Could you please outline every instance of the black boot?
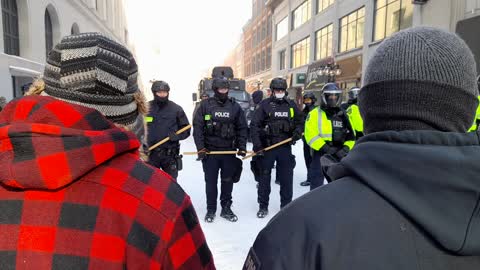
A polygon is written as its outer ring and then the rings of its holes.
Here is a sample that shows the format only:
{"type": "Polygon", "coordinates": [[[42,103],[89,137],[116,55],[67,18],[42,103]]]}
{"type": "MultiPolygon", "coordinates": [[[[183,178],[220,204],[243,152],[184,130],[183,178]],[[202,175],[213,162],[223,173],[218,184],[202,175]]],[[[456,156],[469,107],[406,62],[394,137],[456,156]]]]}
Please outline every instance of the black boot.
{"type": "Polygon", "coordinates": [[[238,218],[233,212],[231,209],[231,204],[228,204],[223,207],[222,208],[220,216],[228,220],[228,221],[235,222],[239,219],[238,218]]]}
{"type": "Polygon", "coordinates": [[[205,218],[205,222],[210,223],[212,223],[214,221],[215,217],[215,211],[211,210],[207,210],[207,212],[205,218]]]}
{"type": "Polygon", "coordinates": [[[299,184],[302,186],[310,186],[310,181],[308,180],[304,181],[299,184]]]}
{"type": "Polygon", "coordinates": [[[260,207],[259,211],[257,213],[257,217],[259,218],[263,218],[267,216],[268,214],[268,208],[264,207],[260,207]]]}

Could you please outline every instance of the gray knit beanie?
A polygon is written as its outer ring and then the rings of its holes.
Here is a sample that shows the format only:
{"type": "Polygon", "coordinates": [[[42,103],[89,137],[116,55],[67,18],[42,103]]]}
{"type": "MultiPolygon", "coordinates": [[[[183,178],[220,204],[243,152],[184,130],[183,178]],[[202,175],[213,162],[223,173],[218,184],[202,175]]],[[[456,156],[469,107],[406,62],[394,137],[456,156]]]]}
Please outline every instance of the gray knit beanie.
{"type": "Polygon", "coordinates": [[[98,110],[114,123],[125,125],[134,123],[139,112],[135,98],[135,93],[139,91],[137,83],[137,65],[134,58],[127,48],[99,33],[84,33],[68,36],[62,39],[49,54],[44,72],[45,90],[43,94],[98,110]]]}
{"type": "Polygon", "coordinates": [[[456,35],[439,29],[427,27],[417,27],[401,31],[384,41],[379,46],[369,63],[365,73],[364,84],[359,95],[359,108],[364,121],[364,127],[365,133],[370,133],[389,130],[433,130],[457,132],[465,132],[472,126],[477,108],[479,92],[476,83],[476,66],[473,54],[463,40],[456,35]]]}

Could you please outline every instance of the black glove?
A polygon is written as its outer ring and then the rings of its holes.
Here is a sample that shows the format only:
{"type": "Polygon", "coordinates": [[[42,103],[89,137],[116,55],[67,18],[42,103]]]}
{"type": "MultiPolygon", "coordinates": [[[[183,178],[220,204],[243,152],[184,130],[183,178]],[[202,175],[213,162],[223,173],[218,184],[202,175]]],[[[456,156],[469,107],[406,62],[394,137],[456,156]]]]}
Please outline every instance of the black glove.
{"type": "Polygon", "coordinates": [[[238,156],[245,157],[247,153],[245,150],[239,150],[237,153],[238,156]]]}
{"type": "Polygon", "coordinates": [[[201,161],[205,159],[207,157],[207,153],[209,152],[206,148],[202,148],[204,149],[199,150],[197,156],[198,154],[197,161],[201,161]]]}
{"type": "Polygon", "coordinates": [[[298,132],[294,132],[292,137],[292,141],[295,142],[301,139],[302,138],[302,134],[298,132]]]}
{"type": "Polygon", "coordinates": [[[175,142],[179,141],[180,138],[179,137],[175,132],[170,132],[168,136],[169,136],[170,141],[175,142]]]}
{"type": "Polygon", "coordinates": [[[339,162],[339,160],[334,156],[329,154],[325,154],[327,155],[324,155],[320,158],[321,168],[324,176],[327,180],[328,183],[332,182],[332,180],[329,175],[328,172],[328,171],[330,168],[331,167],[339,162]]]}
{"type": "Polygon", "coordinates": [[[349,148],[344,146],[344,147],[337,151],[334,155],[339,160],[340,160],[347,156],[349,152],[349,148]]]}
{"type": "Polygon", "coordinates": [[[323,155],[327,154],[332,155],[338,150],[336,148],[332,147],[328,144],[324,144],[324,146],[322,146],[319,150],[319,152],[323,155]]]}

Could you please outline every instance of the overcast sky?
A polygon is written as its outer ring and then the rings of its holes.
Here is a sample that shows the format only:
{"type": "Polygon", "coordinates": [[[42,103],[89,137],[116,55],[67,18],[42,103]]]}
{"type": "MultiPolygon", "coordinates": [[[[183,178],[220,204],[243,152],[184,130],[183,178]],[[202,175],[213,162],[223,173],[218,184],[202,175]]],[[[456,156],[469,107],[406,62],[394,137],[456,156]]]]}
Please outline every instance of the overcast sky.
{"type": "Polygon", "coordinates": [[[239,43],[242,28],[251,16],[251,0],[126,0],[126,9],[130,38],[134,43],[137,53],[137,60],[145,87],[149,89],[151,85],[147,82],[152,78],[164,80],[170,84],[172,100],[185,106],[192,105],[191,93],[195,91],[199,81],[206,70],[216,65],[221,64],[230,51],[239,43]]]}

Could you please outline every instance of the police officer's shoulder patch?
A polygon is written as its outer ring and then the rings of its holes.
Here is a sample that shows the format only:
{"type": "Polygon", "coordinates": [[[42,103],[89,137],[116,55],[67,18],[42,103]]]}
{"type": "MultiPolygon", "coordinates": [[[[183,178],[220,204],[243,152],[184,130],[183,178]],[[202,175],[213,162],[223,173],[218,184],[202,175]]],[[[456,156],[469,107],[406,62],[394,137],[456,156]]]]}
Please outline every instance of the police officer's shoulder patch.
{"type": "Polygon", "coordinates": [[[261,263],[253,248],[254,247],[252,247],[249,252],[243,268],[243,270],[260,270],[261,268],[261,263]]]}

